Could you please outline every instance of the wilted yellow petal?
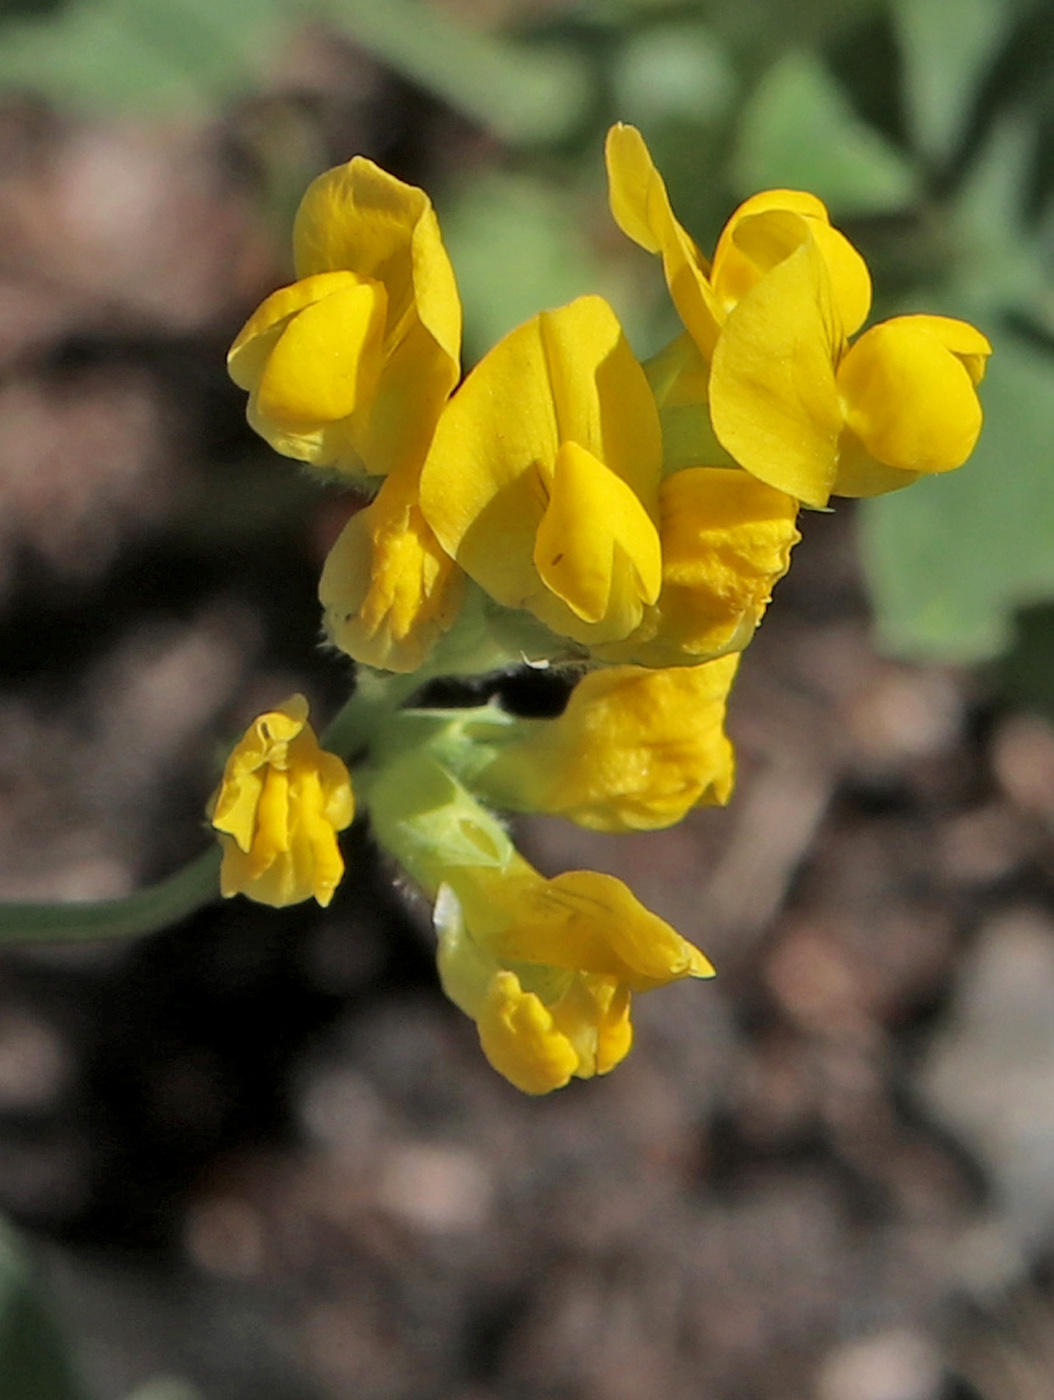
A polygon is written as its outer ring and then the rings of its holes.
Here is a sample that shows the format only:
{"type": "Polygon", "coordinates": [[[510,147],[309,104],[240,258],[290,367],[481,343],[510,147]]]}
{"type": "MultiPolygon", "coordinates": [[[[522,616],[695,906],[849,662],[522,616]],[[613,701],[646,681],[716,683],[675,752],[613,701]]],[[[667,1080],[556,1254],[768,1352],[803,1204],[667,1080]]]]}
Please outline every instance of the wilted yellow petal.
{"type": "Polygon", "coordinates": [[[379,669],[408,673],[419,668],[441,634],[451,626],[459,611],[463,596],[463,576],[460,569],[441,547],[418,507],[414,485],[416,473],[397,471],[387,477],[374,501],[351,518],[332,548],[323,569],[318,590],[327,634],[333,643],[356,660],[379,669]]]}
{"type": "Polygon", "coordinates": [[[225,898],[241,892],[258,902],[280,906],[314,897],[322,905],[328,904],[344,869],[335,833],[349,825],[355,812],[348,770],[337,756],[322,750],[307,720],[307,701],[297,694],[284,705],[257,718],[228,758],[221,787],[210,805],[210,818],[222,844],[221,891],[225,898]]]}
{"type": "Polygon", "coordinates": [[[561,815],[591,829],[614,831],[661,828],[677,822],[695,805],[727,802],[732,790],[734,755],[723,726],[728,693],[739,661],[736,654],[700,665],[665,669],[610,667],[588,673],[578,682],[562,715],[552,720],[520,721],[523,738],[504,747],[474,781],[482,794],[502,807],[561,815]]]}
{"type": "Polygon", "coordinates": [[[477,1022],[481,1046],[490,1064],[521,1091],[534,1095],[544,1094],[566,1085],[578,1067],[579,1057],[567,1038],[556,1028],[552,1014],[535,994],[523,991],[516,973],[502,970],[494,976],[477,1022]]]}
{"type": "Polygon", "coordinates": [[[510,961],[533,962],[612,977],[638,991],[687,976],[708,977],[714,970],[705,956],[664,921],[640,904],[621,880],[593,871],[570,871],[520,892],[510,925],[492,938],[491,945],[499,956],[510,961]]]}
{"type": "Polygon", "coordinates": [[[850,348],[838,367],[838,389],[844,401],[846,424],[878,463],[904,471],[930,473],[948,471],[962,464],[971,453],[981,429],[982,415],[973,377],[963,358],[968,358],[975,371],[980,352],[973,347],[984,338],[974,331],[975,340],[956,332],[962,323],[950,322],[952,338],[971,347],[962,358],[947,347],[942,318],[905,316],[872,327],[850,348]]]}

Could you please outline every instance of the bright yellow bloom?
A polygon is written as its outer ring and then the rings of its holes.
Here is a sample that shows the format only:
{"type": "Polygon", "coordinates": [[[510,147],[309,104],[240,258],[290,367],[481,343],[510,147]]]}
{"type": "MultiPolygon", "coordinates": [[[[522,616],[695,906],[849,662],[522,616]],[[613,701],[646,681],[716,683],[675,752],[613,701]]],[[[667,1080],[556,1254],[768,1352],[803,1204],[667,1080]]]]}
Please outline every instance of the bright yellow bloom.
{"type": "Polygon", "coordinates": [[[523,737],[497,751],[497,758],[472,781],[484,797],[508,809],[561,815],[586,827],[610,832],[667,827],[681,820],[692,806],[727,803],[734,780],[734,753],[723,727],[727,700],[740,658],[734,654],[694,667],[648,670],[636,667],[612,667],[588,673],[578,682],[562,715],[554,720],[521,721],[518,728],[523,737]]]}
{"type": "Polygon", "coordinates": [[[328,905],[345,869],[335,834],[350,825],[355,809],[348,769],[338,757],[321,749],[307,718],[308,702],[299,694],[254,721],[227,760],[221,785],[210,806],[210,818],[222,844],[221,891],[226,898],[240,892],[259,902],[279,907],[314,897],[320,905],[328,905]]]}
{"type": "Polygon", "coordinates": [[[440,546],[417,504],[417,471],[398,468],[386,478],[374,502],[353,515],[332,548],[324,566],[319,587],[327,635],[334,644],[356,660],[380,669],[406,673],[419,669],[438,638],[455,621],[462,603],[464,579],[459,567],[440,546]]]}
{"type": "Polygon", "coordinates": [[[421,463],[443,404],[458,381],[461,309],[454,276],[430,201],[421,190],[403,183],[361,156],[316,178],[303,198],[293,231],[297,282],[268,296],[236,338],[227,360],[232,379],[249,392],[248,421],[274,448],[283,454],[352,474],[385,475],[398,464],[421,463]]]}
{"type": "Polygon", "coordinates": [[[544,313],[514,331],[485,357],[446,407],[421,475],[420,508],[441,545],[482,588],[506,608],[525,608],[555,632],[605,660],[652,666],[693,665],[747,643],[796,542],[797,501],[737,469],[706,466],[662,478],[662,434],[655,398],[609,306],[598,297],[585,297],[557,311],[544,313]]]}
{"type": "Polygon", "coordinates": [[[640,904],[620,880],[590,871],[572,871],[547,880],[515,853],[506,867],[453,866],[436,902],[440,978],[449,997],[476,1021],[482,1048],[492,1066],[524,1092],[541,1095],[566,1084],[572,1076],[584,1078],[608,1072],[626,1056],[632,1044],[631,995],[685,977],[712,977],[714,968],[700,951],[640,904]]]}
{"type": "Polygon", "coordinates": [[[983,336],[968,324],[934,315],[901,317],[872,328],[850,347],[849,338],[865,320],[870,306],[870,281],[861,256],[830,223],[826,208],[812,194],[777,189],[752,197],[733,214],[720,238],[710,267],[673,215],[666,190],[636,129],[619,125],[609,133],[607,152],[612,212],[625,233],[647,249],[661,254],[672,298],[710,373],[706,393],[714,434],[733,459],[759,479],[813,506],[823,506],[831,494],[874,495],[911,483],[921,473],[951,470],[967,459],[981,428],[981,412],[975,390],[991,347],[983,336]]]}
{"type": "Polygon", "coordinates": [[[501,605],[528,609],[556,633],[587,645],[624,638],[639,624],[645,607],[657,601],[661,583],[658,495],[662,456],[660,428],[653,395],[610,307],[599,297],[583,297],[569,306],[537,316],[514,331],[486,355],[448,405],[440,421],[421,476],[420,508],[444,549],[501,605]]]}

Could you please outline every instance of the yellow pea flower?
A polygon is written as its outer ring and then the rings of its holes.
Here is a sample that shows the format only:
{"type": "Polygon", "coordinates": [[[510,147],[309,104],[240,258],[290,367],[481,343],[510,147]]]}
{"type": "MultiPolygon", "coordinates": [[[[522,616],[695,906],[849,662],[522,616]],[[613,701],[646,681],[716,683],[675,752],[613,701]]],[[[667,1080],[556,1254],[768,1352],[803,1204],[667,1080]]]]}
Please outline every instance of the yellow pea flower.
{"type": "Polygon", "coordinates": [[[620,880],[592,871],[571,871],[547,880],[517,854],[505,868],[453,866],[437,900],[438,964],[443,988],[456,1004],[476,1021],[482,1049],[493,1067],[523,1092],[543,1095],[575,1078],[607,1073],[626,1056],[632,1044],[631,995],[685,977],[711,977],[714,969],[702,953],[663,921],[643,907],[620,880]]]}
{"type": "Polygon", "coordinates": [[[732,792],[735,754],[724,729],[727,698],[739,663],[738,653],[697,666],[649,670],[637,667],[611,667],[588,673],[578,682],[562,715],[552,720],[520,721],[522,738],[500,749],[492,763],[473,778],[473,784],[484,797],[507,809],[561,815],[585,827],[610,832],[667,827],[681,820],[692,806],[726,803],[732,792]]]}
{"type": "Polygon", "coordinates": [[[873,495],[911,483],[920,473],[953,470],[969,456],[981,428],[981,411],[975,392],[991,347],[981,333],[963,322],[937,316],[903,316],[872,328],[850,347],[849,340],[867,317],[872,293],[864,259],[832,225],[821,201],[801,191],[774,190],[752,197],[733,214],[720,238],[710,266],[673,215],[667,192],[638,131],[619,125],[608,134],[607,155],[612,213],[624,232],[647,249],[661,254],[671,295],[686,328],[710,369],[705,391],[714,434],[733,459],[759,479],[812,506],[823,506],[831,494],[873,495]]]}
{"type": "Polygon", "coordinates": [[[210,805],[210,821],[222,844],[221,891],[225,898],[241,892],[256,901],[278,907],[314,897],[320,905],[328,905],[345,869],[335,834],[349,826],[355,813],[349,772],[340,758],[321,749],[308,720],[308,702],[299,693],[253,722],[228,758],[221,785],[210,805]]]}
{"type": "Polygon", "coordinates": [[[440,635],[450,627],[460,611],[465,582],[460,568],[440,546],[417,501],[418,472],[403,466],[388,475],[374,501],[351,517],[329,553],[318,585],[326,632],[332,642],[355,660],[380,669],[405,673],[419,669],[440,635]]]}
{"type": "Polygon", "coordinates": [[[316,178],[303,198],[294,227],[294,254],[298,281],[267,298],[242,329],[230,350],[227,366],[234,381],[249,392],[248,416],[251,424],[279,453],[354,475],[385,475],[398,463],[421,463],[443,404],[459,379],[461,308],[453,273],[430,201],[422,190],[403,183],[361,156],[316,178]]]}
{"type": "Polygon", "coordinates": [[[540,314],[512,332],[483,358],[444,410],[421,474],[419,506],[441,545],[488,594],[506,607],[527,609],[558,634],[587,645],[626,637],[640,622],[645,607],[657,600],[661,585],[661,549],[657,525],[662,449],[656,406],[644,373],[631,352],[614,312],[600,297],[588,296],[558,310],[540,314]]]}
{"type": "Polygon", "coordinates": [[[409,743],[367,775],[367,799],[374,836],[435,903],[439,971],[445,993],[476,1022],[482,1047],[492,1065],[526,1093],[541,1094],[566,1084],[570,1078],[606,1073],[625,1056],[632,1042],[631,995],[683,978],[713,976],[713,968],[702,952],[638,902],[627,887],[613,876],[577,870],[546,879],[517,852],[502,825],[434,755],[409,743]]]}

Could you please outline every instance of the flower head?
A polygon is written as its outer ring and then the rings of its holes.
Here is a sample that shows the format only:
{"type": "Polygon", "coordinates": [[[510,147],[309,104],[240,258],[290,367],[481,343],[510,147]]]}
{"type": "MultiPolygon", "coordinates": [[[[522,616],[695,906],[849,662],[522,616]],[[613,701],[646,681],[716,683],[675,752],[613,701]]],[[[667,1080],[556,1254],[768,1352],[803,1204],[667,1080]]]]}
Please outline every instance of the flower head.
{"type": "Polygon", "coordinates": [[[397,464],[423,461],[436,420],[459,375],[461,309],[454,277],[430,202],[422,190],[403,183],[361,156],[316,178],[303,198],[293,231],[297,282],[270,295],[244,326],[230,350],[228,364],[232,379],[250,393],[248,416],[253,427],[280,453],[356,475],[385,475],[397,464]]]}
{"type": "Polygon", "coordinates": [[[220,887],[225,898],[240,892],[261,903],[280,907],[314,897],[320,905],[328,905],[345,869],[335,834],[350,825],[355,811],[350,776],[341,759],[321,749],[307,718],[309,708],[303,695],[295,695],[275,710],[261,715],[250,726],[227,760],[221,785],[210,805],[210,819],[223,847],[220,887]]]}
{"type": "Polygon", "coordinates": [[[831,494],[874,495],[911,483],[919,474],[951,470],[967,459],[981,429],[981,412],[975,391],[991,346],[967,323],[936,316],[905,316],[874,326],[850,346],[870,307],[870,279],[862,257],[832,225],[822,201],[801,191],[774,190],[752,197],[733,214],[720,237],[710,266],[673,215],[666,189],[637,130],[619,125],[609,133],[607,152],[612,212],[620,226],[634,241],[661,255],[672,299],[709,372],[703,388],[714,435],[735,461],[760,480],[810,505],[823,506],[831,494]]]}

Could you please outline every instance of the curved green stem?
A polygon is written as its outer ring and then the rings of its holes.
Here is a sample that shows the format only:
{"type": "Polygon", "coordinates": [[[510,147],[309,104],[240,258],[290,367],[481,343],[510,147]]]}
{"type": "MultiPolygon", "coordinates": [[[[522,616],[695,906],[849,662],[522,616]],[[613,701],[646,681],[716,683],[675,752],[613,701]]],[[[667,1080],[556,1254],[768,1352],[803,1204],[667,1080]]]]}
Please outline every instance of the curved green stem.
{"type": "Polygon", "coordinates": [[[218,898],[221,852],[217,844],[165,880],[123,898],[94,902],[46,903],[17,902],[0,905],[0,944],[31,943],[83,942],[122,938],[153,932],[178,922],[218,898]]]}

